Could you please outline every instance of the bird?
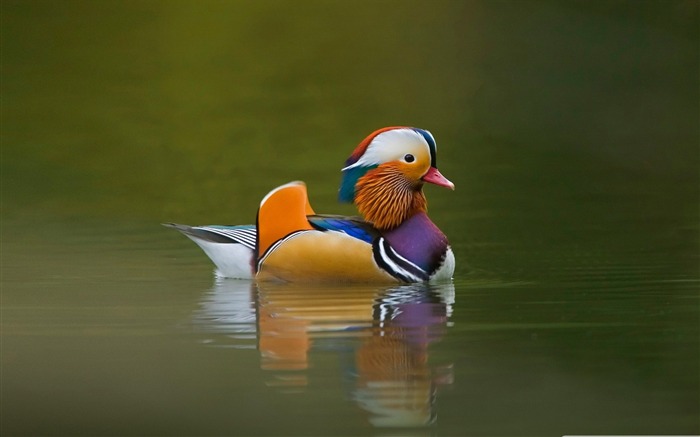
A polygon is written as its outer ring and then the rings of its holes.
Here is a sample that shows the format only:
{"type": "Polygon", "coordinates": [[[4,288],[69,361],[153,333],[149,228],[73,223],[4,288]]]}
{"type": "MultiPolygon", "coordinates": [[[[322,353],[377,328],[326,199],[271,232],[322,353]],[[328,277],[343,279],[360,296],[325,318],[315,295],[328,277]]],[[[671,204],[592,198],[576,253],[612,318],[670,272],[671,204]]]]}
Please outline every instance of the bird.
{"type": "Polygon", "coordinates": [[[339,201],[354,203],[361,216],[347,216],[315,213],[309,202],[306,185],[303,181],[293,181],[273,189],[260,201],[255,224],[191,226],[167,222],[162,225],[178,230],[196,243],[215,264],[217,276],[259,281],[300,282],[420,283],[450,281],[455,271],[455,256],[446,236],[429,218],[423,186],[428,183],[454,190],[454,184],[441,174],[436,165],[437,144],[429,130],[405,126],[392,126],[376,130],[359,143],[345,162],[338,194],[339,201]]]}

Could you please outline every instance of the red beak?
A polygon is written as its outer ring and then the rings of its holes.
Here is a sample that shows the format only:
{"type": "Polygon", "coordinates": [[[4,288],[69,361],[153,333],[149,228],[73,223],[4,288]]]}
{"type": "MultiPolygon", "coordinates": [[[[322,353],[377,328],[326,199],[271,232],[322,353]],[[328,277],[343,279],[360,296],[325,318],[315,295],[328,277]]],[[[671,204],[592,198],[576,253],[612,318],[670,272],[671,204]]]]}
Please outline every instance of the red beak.
{"type": "Polygon", "coordinates": [[[446,178],[439,172],[437,168],[431,166],[428,171],[422,178],[423,181],[454,190],[455,187],[453,183],[446,178]]]}

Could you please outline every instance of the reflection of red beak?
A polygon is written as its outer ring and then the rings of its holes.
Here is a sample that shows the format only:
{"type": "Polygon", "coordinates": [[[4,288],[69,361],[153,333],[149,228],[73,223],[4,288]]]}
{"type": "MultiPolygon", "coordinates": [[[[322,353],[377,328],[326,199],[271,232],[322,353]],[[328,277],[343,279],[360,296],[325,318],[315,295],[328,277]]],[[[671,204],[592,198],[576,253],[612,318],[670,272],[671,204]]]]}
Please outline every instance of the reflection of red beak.
{"type": "Polygon", "coordinates": [[[437,168],[431,166],[428,171],[422,178],[423,181],[454,190],[455,187],[453,183],[446,178],[439,172],[437,168]]]}

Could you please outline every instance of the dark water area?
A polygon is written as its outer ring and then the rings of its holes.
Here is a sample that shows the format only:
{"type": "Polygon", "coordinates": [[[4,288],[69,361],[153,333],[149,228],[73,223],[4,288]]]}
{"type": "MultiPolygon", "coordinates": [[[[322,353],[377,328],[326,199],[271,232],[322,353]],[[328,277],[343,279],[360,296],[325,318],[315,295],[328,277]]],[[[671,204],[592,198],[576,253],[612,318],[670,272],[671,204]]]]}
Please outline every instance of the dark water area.
{"type": "Polygon", "coordinates": [[[445,1],[425,2],[147,1],[2,1],[2,125],[0,173],[2,179],[0,432],[5,435],[429,435],[700,434],[700,125],[698,3],[693,1],[445,1]],[[190,241],[159,223],[223,224],[252,223],[260,199],[273,187],[291,180],[305,180],[316,212],[354,214],[353,207],[336,203],[341,164],[361,139],[375,129],[397,123],[430,129],[437,141],[439,170],[457,185],[455,191],[426,187],[430,216],[450,239],[458,264],[451,284],[392,286],[301,286],[217,279],[207,257],[190,241]]]}

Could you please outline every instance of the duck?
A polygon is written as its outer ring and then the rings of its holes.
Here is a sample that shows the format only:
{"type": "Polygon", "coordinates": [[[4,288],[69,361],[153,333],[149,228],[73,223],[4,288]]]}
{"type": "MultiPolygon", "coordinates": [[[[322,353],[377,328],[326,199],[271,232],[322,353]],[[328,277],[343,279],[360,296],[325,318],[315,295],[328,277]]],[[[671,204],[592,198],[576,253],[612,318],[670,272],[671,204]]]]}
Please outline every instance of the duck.
{"type": "Polygon", "coordinates": [[[455,256],[446,236],[427,216],[427,202],[423,189],[426,183],[454,190],[454,184],[439,172],[436,161],[437,147],[434,137],[427,129],[403,126],[392,126],[376,130],[359,143],[345,162],[338,194],[339,201],[354,203],[360,216],[347,216],[316,213],[309,202],[306,184],[301,181],[293,181],[273,189],[260,201],[255,224],[191,226],[167,222],[162,225],[178,230],[197,244],[216,266],[215,274],[220,277],[260,281],[303,282],[422,283],[452,280],[455,268],[455,256]]]}

